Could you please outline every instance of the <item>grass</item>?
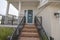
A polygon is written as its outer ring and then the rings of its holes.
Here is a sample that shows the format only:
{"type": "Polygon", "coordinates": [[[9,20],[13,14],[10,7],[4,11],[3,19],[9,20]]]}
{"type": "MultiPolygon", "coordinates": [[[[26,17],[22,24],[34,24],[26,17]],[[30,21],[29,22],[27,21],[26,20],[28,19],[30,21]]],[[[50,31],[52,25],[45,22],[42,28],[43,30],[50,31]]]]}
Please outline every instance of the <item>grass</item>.
{"type": "Polygon", "coordinates": [[[7,40],[7,37],[12,35],[12,34],[14,30],[14,28],[2,27],[0,27],[0,40],[7,40]]]}
{"type": "Polygon", "coordinates": [[[41,34],[42,40],[48,40],[48,39],[45,33],[44,32],[41,34]]]}

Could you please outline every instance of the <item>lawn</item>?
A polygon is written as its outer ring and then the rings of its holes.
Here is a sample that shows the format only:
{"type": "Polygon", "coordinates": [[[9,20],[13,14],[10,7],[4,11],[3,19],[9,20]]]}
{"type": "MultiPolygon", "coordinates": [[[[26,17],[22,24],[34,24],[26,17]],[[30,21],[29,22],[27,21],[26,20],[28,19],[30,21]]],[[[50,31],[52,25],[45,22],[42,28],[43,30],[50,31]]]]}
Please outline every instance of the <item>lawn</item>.
{"type": "Polygon", "coordinates": [[[14,30],[14,28],[2,27],[0,27],[0,40],[7,40],[7,37],[11,35],[12,35],[12,34],[14,30]]]}

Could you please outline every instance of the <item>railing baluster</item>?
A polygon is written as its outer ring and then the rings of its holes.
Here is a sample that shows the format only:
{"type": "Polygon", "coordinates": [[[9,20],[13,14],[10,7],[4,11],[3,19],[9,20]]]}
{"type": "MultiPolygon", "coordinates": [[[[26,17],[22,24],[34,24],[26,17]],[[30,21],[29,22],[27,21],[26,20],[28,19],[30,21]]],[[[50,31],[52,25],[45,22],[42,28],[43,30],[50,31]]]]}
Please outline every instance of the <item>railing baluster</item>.
{"type": "Polygon", "coordinates": [[[25,21],[25,16],[24,16],[17,28],[16,28],[14,32],[10,38],[7,40],[18,40],[18,38],[21,33],[22,28],[23,29],[26,19],[25,21]]]}
{"type": "Polygon", "coordinates": [[[41,38],[41,40],[49,40],[47,35],[42,25],[42,17],[39,17],[40,19],[41,20],[37,19],[39,18],[35,16],[35,24],[38,30],[39,34],[41,38]]]}

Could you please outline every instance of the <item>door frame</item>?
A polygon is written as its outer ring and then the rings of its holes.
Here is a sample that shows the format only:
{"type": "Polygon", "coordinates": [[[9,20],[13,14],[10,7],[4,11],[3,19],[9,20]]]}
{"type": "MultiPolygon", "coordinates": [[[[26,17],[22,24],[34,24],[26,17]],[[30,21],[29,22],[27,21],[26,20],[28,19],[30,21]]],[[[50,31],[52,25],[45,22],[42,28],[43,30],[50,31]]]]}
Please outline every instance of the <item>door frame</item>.
{"type": "MultiPolygon", "coordinates": [[[[25,12],[26,20],[26,24],[34,24],[34,10],[32,9],[26,9],[26,14],[25,12]],[[32,23],[28,23],[27,16],[28,18],[28,10],[32,10],[33,12],[33,18],[32,23]]],[[[25,10],[24,9],[24,11],[25,11],[25,10]]]]}

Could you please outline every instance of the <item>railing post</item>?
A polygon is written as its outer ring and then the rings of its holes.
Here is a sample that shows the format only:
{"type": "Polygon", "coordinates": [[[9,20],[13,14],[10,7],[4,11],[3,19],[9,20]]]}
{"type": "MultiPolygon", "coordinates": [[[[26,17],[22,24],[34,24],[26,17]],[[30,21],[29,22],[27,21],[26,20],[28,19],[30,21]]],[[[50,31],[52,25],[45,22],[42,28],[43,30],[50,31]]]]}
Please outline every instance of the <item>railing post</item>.
{"type": "Polygon", "coordinates": [[[4,24],[8,24],[8,16],[10,4],[11,3],[7,1],[7,7],[5,19],[4,24]]]}

